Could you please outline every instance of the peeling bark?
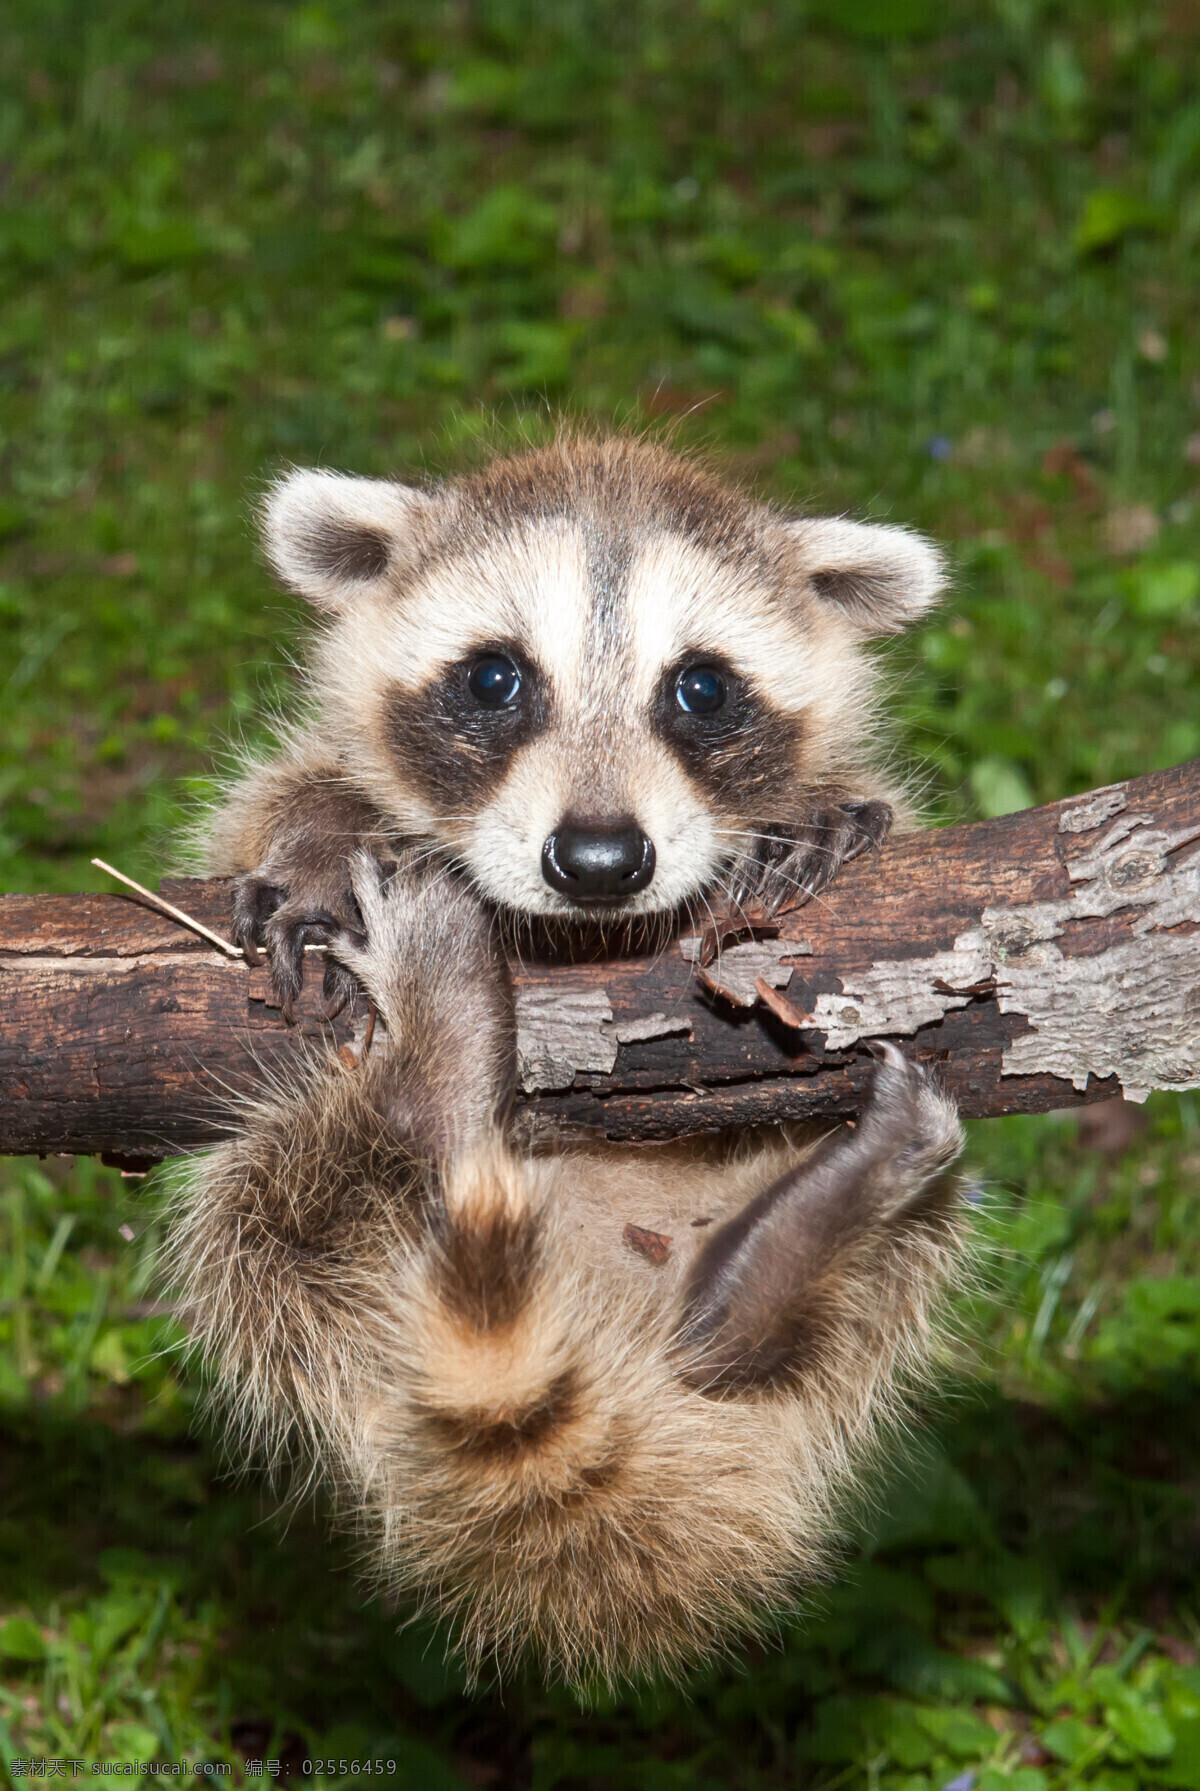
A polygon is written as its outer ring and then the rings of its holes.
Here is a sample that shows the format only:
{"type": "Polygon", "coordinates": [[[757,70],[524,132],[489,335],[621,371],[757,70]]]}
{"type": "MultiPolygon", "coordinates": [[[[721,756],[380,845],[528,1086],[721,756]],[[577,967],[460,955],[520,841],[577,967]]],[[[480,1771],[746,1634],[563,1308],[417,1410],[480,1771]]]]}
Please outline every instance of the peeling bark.
{"type": "MultiPolygon", "coordinates": [[[[1200,1088],[1200,761],[994,822],[902,838],[848,866],[820,901],[753,928],[731,915],[724,933],[685,937],[652,955],[576,963],[524,961],[513,969],[518,1001],[521,1132],[651,1140],[730,1126],[832,1117],[858,1110],[870,1075],[864,1040],[893,1035],[937,1069],[967,1115],[1047,1109],[1122,1093],[1141,1101],[1152,1088],[1200,1088]]],[[[132,898],[118,896],[0,897],[0,1148],[12,1151],[100,1151],[140,1162],[198,1147],[221,1136],[234,1102],[320,1040],[349,1046],[351,1029],[322,1022],[314,976],[293,1029],[284,1026],[264,970],[251,970],[132,898]]],[[[218,931],[228,933],[229,884],[172,879],[163,893],[218,931]]]]}
{"type": "Polygon", "coordinates": [[[577,1076],[589,1072],[611,1073],[616,1063],[620,1043],[613,1026],[614,1014],[604,990],[584,989],[547,990],[536,988],[518,988],[516,1002],[518,1030],[518,1080],[525,1094],[571,1088],[577,1076]]]}

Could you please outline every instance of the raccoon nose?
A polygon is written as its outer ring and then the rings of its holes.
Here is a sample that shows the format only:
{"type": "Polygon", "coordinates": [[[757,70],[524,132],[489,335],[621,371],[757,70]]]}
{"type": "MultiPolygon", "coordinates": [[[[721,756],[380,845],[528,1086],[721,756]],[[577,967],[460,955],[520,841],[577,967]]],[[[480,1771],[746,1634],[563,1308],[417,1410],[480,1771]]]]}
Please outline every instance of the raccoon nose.
{"type": "Polygon", "coordinates": [[[566,822],[546,840],[542,853],[542,876],[552,888],[580,903],[620,900],[647,887],[654,876],[655,852],[653,843],[632,820],[609,825],[590,825],[566,822]]]}

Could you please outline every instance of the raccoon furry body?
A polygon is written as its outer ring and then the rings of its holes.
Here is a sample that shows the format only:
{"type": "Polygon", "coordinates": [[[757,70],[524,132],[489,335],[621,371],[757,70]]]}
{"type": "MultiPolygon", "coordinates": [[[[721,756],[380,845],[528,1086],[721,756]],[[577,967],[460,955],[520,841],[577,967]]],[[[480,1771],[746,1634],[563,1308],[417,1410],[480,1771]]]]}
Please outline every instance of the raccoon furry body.
{"type": "Polygon", "coordinates": [[[514,1658],[527,1644],[572,1677],[675,1666],[719,1646],[729,1630],[758,1626],[826,1565],[851,1493],[930,1357],[935,1301],[958,1252],[959,1201],[948,1170],[962,1143],[954,1108],[894,1046],[880,1046],[874,1093],[857,1126],[821,1139],[781,1130],[660,1147],[515,1147],[506,1122],[515,1066],[515,1018],[501,944],[535,921],[580,934],[684,918],[707,899],[803,900],[906,813],[902,794],[871,764],[875,677],[860,642],[905,626],[933,602],[942,579],[934,550],[903,530],[788,518],[723,490],[693,465],[641,442],[565,440],[432,491],[302,472],[276,486],[266,510],[267,546],[279,574],[327,614],[313,657],[310,718],[233,789],[212,822],[208,868],[237,876],[236,927],[248,955],[265,943],[285,1008],[297,996],[307,943],[324,943],[327,1007],[368,1000],[381,1024],[355,1068],[328,1052],[242,1114],[234,1137],[193,1166],[175,1227],[175,1263],[193,1325],[247,1439],[272,1451],[297,1438],[372,1538],[379,1575],[456,1617],[469,1660],[514,1658]],[[645,1262],[621,1241],[627,1221],[676,1240],[665,1264],[645,1262]]]}

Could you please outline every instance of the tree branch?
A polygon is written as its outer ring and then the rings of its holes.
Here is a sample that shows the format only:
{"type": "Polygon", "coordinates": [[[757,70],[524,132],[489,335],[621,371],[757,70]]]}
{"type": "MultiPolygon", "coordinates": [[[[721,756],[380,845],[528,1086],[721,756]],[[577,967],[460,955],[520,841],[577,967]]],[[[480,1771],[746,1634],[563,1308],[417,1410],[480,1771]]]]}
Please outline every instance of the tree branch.
{"type": "MultiPolygon", "coordinates": [[[[522,1073],[518,1128],[643,1141],[766,1122],[827,1118],[858,1110],[870,1072],[862,1040],[888,1034],[910,1040],[970,1116],[1043,1110],[1122,1093],[1140,1100],[1150,1088],[1200,1088],[1200,761],[989,823],[904,837],[847,867],[827,895],[749,935],[676,940],[656,955],[600,962],[516,965],[522,1073]]],[[[321,1022],[315,975],[294,1029],[285,1028],[263,969],[250,969],[136,899],[115,895],[0,897],[0,1149],[11,1152],[101,1152],[130,1163],[180,1153],[217,1139],[228,1122],[228,1096],[253,1092],[308,1039],[348,1042],[349,1029],[321,1022]]],[[[162,893],[217,931],[228,934],[229,883],[172,878],[162,893]]]]}

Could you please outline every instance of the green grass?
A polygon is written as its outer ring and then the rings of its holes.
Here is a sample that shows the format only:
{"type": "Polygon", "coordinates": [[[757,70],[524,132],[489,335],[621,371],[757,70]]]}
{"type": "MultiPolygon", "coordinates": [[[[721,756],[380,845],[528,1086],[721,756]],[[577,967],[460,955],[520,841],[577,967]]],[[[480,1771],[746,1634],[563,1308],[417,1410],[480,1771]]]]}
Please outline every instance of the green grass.
{"type": "MultiPolygon", "coordinates": [[[[152,877],[229,737],[252,736],[286,686],[298,611],[271,589],[255,552],[250,512],[263,479],[288,460],[403,475],[461,468],[494,445],[542,437],[561,413],[671,434],[783,502],[920,523],[950,547],[957,587],[941,620],[889,652],[903,747],[922,768],[939,819],[996,813],[1200,754],[1200,331],[1200,13],[1185,0],[482,0],[230,5],[227,0],[10,0],[0,17],[0,619],[2,887],[96,888],[93,852],[152,877]]],[[[393,1760],[400,1785],[941,1791],[1114,1791],[1199,1785],[1200,1130],[1194,1101],[1161,1097],[1140,1134],[1102,1153],[1071,1120],[991,1122],[972,1131],[991,1266],[955,1379],[874,1513],[848,1571],[779,1637],[691,1680],[589,1705],[534,1681],[467,1693],[435,1634],[362,1597],[352,1551],[309,1505],[281,1522],[265,1489],[226,1477],[155,1283],[158,1194],[87,1162],[7,1165],[0,1197],[0,1757],[210,1761],[393,1760]]]]}

